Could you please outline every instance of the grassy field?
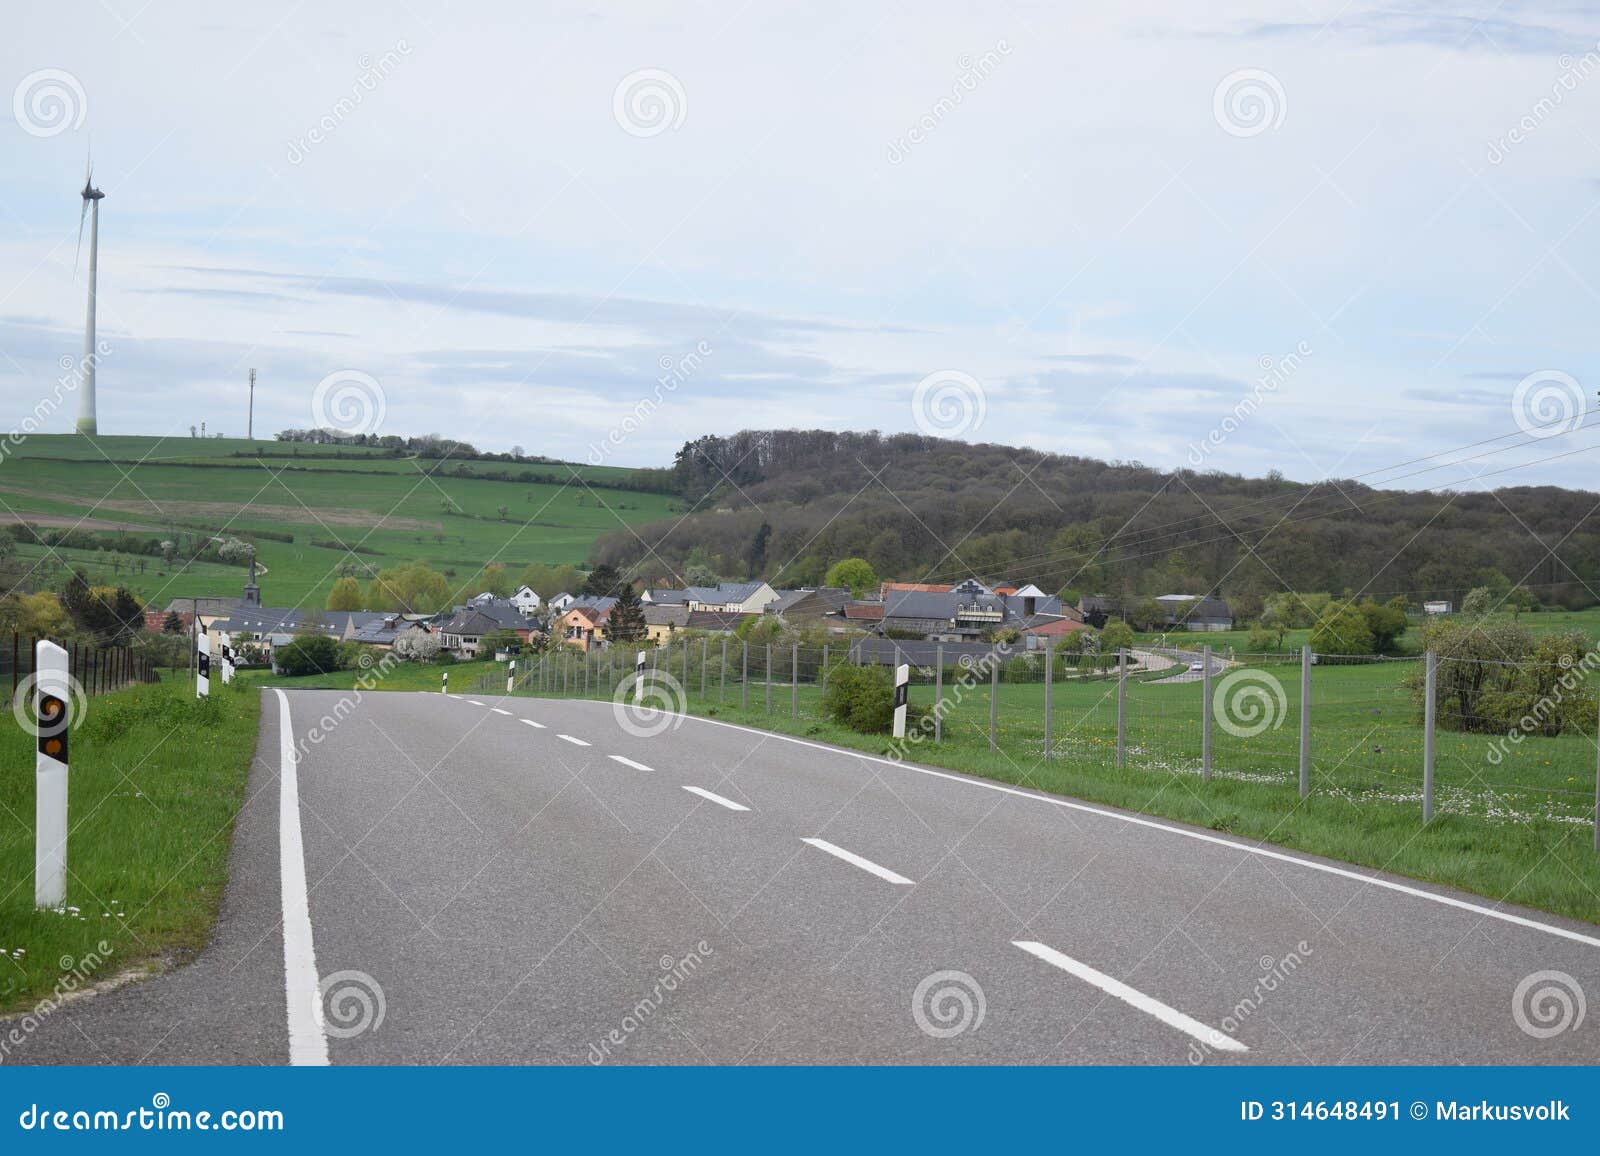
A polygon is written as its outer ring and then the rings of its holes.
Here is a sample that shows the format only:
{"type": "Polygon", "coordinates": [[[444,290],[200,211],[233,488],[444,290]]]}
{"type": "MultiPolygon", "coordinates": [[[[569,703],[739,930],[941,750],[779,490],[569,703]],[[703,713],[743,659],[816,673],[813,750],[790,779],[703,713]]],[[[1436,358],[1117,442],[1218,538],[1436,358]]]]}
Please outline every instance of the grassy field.
{"type": "Polygon", "coordinates": [[[386,672],[374,666],[370,671],[350,670],[321,675],[301,676],[292,678],[274,675],[264,668],[240,671],[236,679],[254,686],[277,686],[286,688],[347,690],[356,688],[358,680],[365,675],[375,689],[402,691],[440,691],[442,673],[449,671],[452,692],[471,688],[482,677],[492,673],[503,681],[505,666],[490,660],[449,664],[397,663],[386,672]]]}
{"type": "MultiPolygon", "coordinates": [[[[1161,645],[1198,650],[1209,643],[1215,651],[1245,653],[1249,650],[1249,629],[1217,632],[1142,632],[1134,635],[1140,645],[1161,645]]],[[[1590,638],[1600,638],[1600,606],[1576,611],[1555,610],[1521,614],[1515,620],[1537,635],[1575,628],[1583,630],[1590,638]]],[[[1396,650],[1398,654],[1420,654],[1423,620],[1414,617],[1405,635],[1401,636],[1396,650]]],[[[1287,630],[1278,652],[1298,654],[1303,646],[1309,645],[1310,629],[1287,630]]],[[[1510,621],[1513,617],[1508,613],[1494,617],[1510,621]]]]}
{"type": "MultiPolygon", "coordinates": [[[[628,471],[607,467],[572,467],[487,461],[439,462],[386,456],[353,449],[222,439],[84,438],[73,435],[33,435],[0,464],[0,517],[70,525],[85,517],[91,531],[124,523],[166,538],[174,528],[220,531],[248,538],[252,530],[293,535],[293,543],[257,538],[258,556],[269,572],[261,582],[268,605],[321,604],[344,562],[381,567],[422,559],[466,586],[482,564],[497,560],[513,571],[531,562],[580,564],[601,532],[667,516],[674,506],[667,496],[584,485],[572,477],[621,485],[628,471]],[[485,472],[533,473],[549,479],[525,483],[485,478],[485,472]]],[[[236,594],[244,571],[162,573],[153,564],[144,572],[116,578],[149,602],[198,594],[236,594]]]]}
{"type": "Polygon", "coordinates": [[[61,911],[37,911],[33,905],[34,743],[8,711],[0,721],[0,760],[13,771],[0,779],[0,1012],[33,1005],[71,976],[76,987],[106,981],[125,971],[186,958],[206,944],[226,879],[231,833],[256,743],[260,695],[242,685],[198,703],[187,678],[169,679],[92,699],[71,741],[67,907],[61,911]]]}
{"type": "MultiPolygon", "coordinates": [[[[1531,739],[1496,762],[1489,736],[1439,730],[1436,764],[1436,818],[1426,829],[1421,823],[1422,729],[1408,683],[1420,664],[1404,660],[1355,665],[1318,665],[1312,679],[1311,793],[1304,801],[1298,795],[1299,664],[1245,666],[1233,688],[1260,685],[1265,722],[1258,733],[1242,699],[1223,711],[1233,730],[1213,714],[1211,778],[1202,780],[1202,684],[1130,680],[1127,694],[1125,762],[1116,766],[1116,682],[1096,679],[1059,682],[1052,689],[1051,750],[1045,753],[1045,688],[1040,681],[1001,682],[998,695],[998,752],[989,751],[990,686],[986,677],[959,694],[947,681],[943,740],[905,743],[904,758],[1165,817],[1452,886],[1600,924],[1600,858],[1593,846],[1596,769],[1596,739],[1578,734],[1531,739]]],[[[799,688],[790,688],[787,653],[775,659],[770,715],[763,660],[752,650],[748,707],[741,708],[735,658],[725,688],[714,642],[702,698],[698,647],[691,644],[688,678],[683,678],[681,649],[665,663],[684,686],[687,710],[885,755],[892,740],[855,734],[822,718],[814,655],[802,658],[799,688]]],[[[911,702],[932,705],[932,686],[913,685],[911,702]]],[[[603,665],[594,677],[594,696],[610,696],[603,665]]],[[[499,670],[480,692],[485,693],[503,692],[499,670]]],[[[520,693],[538,693],[538,672],[520,693]]],[[[1228,694],[1219,675],[1216,696],[1228,694]]]]}

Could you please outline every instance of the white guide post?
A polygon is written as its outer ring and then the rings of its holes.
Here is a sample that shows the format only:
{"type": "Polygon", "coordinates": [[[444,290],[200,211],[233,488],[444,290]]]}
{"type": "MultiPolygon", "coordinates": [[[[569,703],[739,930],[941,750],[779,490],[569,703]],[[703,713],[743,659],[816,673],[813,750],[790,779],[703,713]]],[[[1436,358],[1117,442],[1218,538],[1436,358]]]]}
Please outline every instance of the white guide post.
{"type": "Polygon", "coordinates": [[[642,701],[646,662],[646,654],[641,650],[636,657],[635,672],[634,695],[636,704],[642,701]]]}
{"type": "Polygon", "coordinates": [[[516,663],[515,658],[508,661],[508,668],[506,690],[507,695],[513,693],[514,686],[516,663]]]}
{"type": "Polygon", "coordinates": [[[209,636],[202,630],[197,636],[197,671],[196,694],[197,698],[204,698],[208,696],[210,687],[211,657],[209,636]]]}
{"type": "Polygon", "coordinates": [[[893,728],[893,737],[902,739],[905,735],[910,669],[909,664],[900,664],[895,669],[893,728]]]}
{"type": "Polygon", "coordinates": [[[67,652],[57,644],[42,639],[35,646],[35,716],[37,727],[36,788],[35,900],[37,908],[57,908],[65,903],[68,799],[68,738],[71,704],[67,652]]]}
{"type": "Polygon", "coordinates": [[[441,693],[448,694],[448,670],[442,672],[442,684],[441,693]]]}

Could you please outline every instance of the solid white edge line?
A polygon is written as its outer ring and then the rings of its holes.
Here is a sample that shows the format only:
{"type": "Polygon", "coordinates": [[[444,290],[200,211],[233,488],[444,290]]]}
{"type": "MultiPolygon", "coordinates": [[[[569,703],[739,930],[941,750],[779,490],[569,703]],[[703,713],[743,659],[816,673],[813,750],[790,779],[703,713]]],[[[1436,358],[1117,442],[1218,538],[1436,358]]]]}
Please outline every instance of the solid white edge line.
{"type": "Polygon", "coordinates": [[[1053,948],[1035,941],[1012,941],[1015,946],[1071,974],[1110,995],[1154,1017],[1217,1050],[1233,1052],[1248,1052],[1248,1047],[1217,1029],[1210,1027],[1114,978],[1053,948]]]}
{"type": "Polygon", "coordinates": [[[1193,830],[1136,815],[1127,814],[1070,799],[1031,792],[988,781],[924,767],[738,724],[676,712],[687,720],[743,732],[901,769],[928,776],[1115,820],[1232,849],[1359,882],[1600,948],[1600,938],[1386,879],[1193,830]]]}
{"type": "Polygon", "coordinates": [[[513,713],[502,708],[495,708],[491,707],[490,709],[495,713],[508,716],[509,716],[513,713]]]}
{"type": "Polygon", "coordinates": [[[806,836],[802,841],[891,883],[899,885],[914,885],[914,881],[863,857],[820,838],[806,836]]]}
{"type": "Polygon", "coordinates": [[[696,794],[700,797],[729,810],[750,810],[741,802],[735,802],[731,799],[725,799],[714,791],[709,791],[703,786],[690,786],[686,782],[683,788],[691,794],[696,794]]]}
{"type": "Polygon", "coordinates": [[[621,764],[641,771],[652,772],[653,768],[620,755],[612,754],[607,757],[621,764]]]}
{"type": "Polygon", "coordinates": [[[469,704],[481,707],[485,705],[481,702],[476,700],[464,700],[469,702],[469,704]]]}
{"type": "Polygon", "coordinates": [[[545,729],[545,724],[529,719],[524,718],[519,720],[526,725],[540,729],[545,729]]]}
{"type": "Polygon", "coordinates": [[[330,1063],[310,915],[299,810],[296,750],[287,696],[282,689],[276,689],[280,710],[280,778],[279,833],[281,899],[289,1059],[292,1066],[326,1066],[330,1063]]]}
{"type": "Polygon", "coordinates": [[[576,737],[562,733],[558,733],[558,738],[578,746],[587,747],[593,745],[586,741],[576,737]]]}

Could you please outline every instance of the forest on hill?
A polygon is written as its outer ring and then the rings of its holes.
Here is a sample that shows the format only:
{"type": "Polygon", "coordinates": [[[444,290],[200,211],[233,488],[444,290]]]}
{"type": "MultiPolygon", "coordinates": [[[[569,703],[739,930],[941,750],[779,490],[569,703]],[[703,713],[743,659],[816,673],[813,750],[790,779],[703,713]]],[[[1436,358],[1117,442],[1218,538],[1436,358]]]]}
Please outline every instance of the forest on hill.
{"type": "Polygon", "coordinates": [[[1094,460],[993,444],[971,444],[915,435],[779,430],[703,437],[685,444],[669,469],[635,471],[635,488],[677,495],[693,512],[600,537],[589,560],[621,567],[652,581],[693,569],[727,578],[761,577],[786,585],[819,583],[830,563],[863,556],[884,579],[956,582],[961,577],[1035,582],[1044,589],[1134,597],[1163,593],[1218,592],[1232,601],[1237,618],[1255,617],[1265,596],[1278,591],[1362,592],[1380,598],[1460,600],[1468,590],[1488,582],[1526,586],[1544,605],[1578,607],[1594,603],[1590,588],[1600,588],[1600,525],[1591,517],[1600,495],[1550,486],[1520,486],[1480,492],[1378,489],[1347,479],[1312,484],[1094,460]]]}

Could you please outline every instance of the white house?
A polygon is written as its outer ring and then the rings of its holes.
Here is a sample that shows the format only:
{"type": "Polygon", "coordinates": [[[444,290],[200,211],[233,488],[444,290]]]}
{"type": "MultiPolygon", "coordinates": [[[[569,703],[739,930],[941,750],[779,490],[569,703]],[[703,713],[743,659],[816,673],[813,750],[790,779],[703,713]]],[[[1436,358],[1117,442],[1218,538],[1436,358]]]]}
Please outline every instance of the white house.
{"type": "Polygon", "coordinates": [[[536,615],[541,605],[540,596],[527,585],[521,585],[509,599],[518,609],[524,617],[532,617],[536,615]]]}
{"type": "Polygon", "coordinates": [[[1432,616],[1452,614],[1453,608],[1451,601],[1439,601],[1427,601],[1423,603],[1424,614],[1432,616]]]}
{"type": "Polygon", "coordinates": [[[563,591],[550,599],[549,606],[553,613],[558,615],[564,614],[576,599],[573,594],[563,591]]]}
{"type": "Polygon", "coordinates": [[[715,586],[690,586],[684,591],[685,600],[691,611],[716,611],[738,613],[761,613],[778,598],[776,591],[765,581],[721,583],[715,586]]]}

